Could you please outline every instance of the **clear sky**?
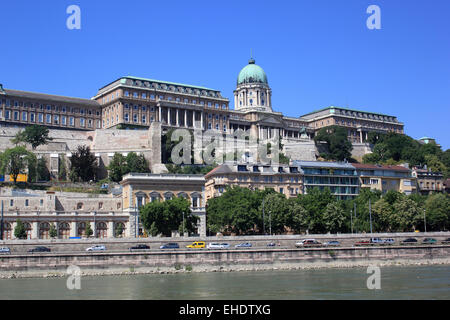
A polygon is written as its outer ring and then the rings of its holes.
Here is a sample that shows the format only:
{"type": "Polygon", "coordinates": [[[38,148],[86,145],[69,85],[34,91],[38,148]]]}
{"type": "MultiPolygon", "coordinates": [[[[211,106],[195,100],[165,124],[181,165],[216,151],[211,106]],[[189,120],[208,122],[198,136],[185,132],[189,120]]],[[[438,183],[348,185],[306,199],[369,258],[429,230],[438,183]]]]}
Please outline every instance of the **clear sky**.
{"type": "Polygon", "coordinates": [[[167,1],[145,0],[110,1],[102,0],[45,0],[39,1],[19,0],[11,1],[1,0],[0,5],[0,82],[6,88],[88,98],[93,97],[98,89],[122,76],[128,75],[209,87],[219,90],[233,103],[233,92],[239,70],[247,64],[252,49],[256,63],[266,71],[273,94],[273,108],[289,116],[298,116],[332,105],[394,115],[405,124],[405,133],[415,138],[426,136],[434,137],[446,149],[450,147],[449,129],[450,121],[450,0],[370,0],[305,0],[285,1],[213,0],[167,1]],[[81,9],[81,30],[69,30],[66,25],[68,5],[77,4],[81,9]],[[381,30],[368,30],[366,22],[370,15],[366,11],[369,5],[378,5],[381,10],[381,30]]]}

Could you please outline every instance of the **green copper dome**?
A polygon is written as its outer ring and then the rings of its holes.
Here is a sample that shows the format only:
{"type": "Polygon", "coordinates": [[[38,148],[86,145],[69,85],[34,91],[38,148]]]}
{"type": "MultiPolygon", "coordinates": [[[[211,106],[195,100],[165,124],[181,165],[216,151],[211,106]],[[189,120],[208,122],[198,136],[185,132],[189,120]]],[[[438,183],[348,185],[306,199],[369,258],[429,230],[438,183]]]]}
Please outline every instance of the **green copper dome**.
{"type": "Polygon", "coordinates": [[[238,76],[237,85],[248,83],[259,83],[268,84],[268,82],[266,74],[263,69],[259,66],[255,64],[255,60],[251,59],[250,59],[248,65],[243,68],[240,72],[238,76]]]}

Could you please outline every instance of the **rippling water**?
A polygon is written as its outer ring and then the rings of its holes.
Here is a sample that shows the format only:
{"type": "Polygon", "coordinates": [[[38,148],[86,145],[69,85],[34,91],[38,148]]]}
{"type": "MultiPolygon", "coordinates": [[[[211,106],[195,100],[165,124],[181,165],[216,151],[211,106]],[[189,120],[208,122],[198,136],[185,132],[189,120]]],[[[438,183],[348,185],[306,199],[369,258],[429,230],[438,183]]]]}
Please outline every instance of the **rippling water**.
{"type": "Polygon", "coordinates": [[[284,299],[450,299],[450,265],[431,266],[381,267],[381,290],[369,290],[366,285],[367,279],[370,275],[366,273],[366,268],[302,270],[249,272],[162,274],[123,276],[81,277],[81,290],[68,290],[66,286],[67,278],[33,279],[10,279],[0,280],[0,299],[41,299],[45,300],[60,299],[162,299],[166,300],[187,299],[191,300],[212,299],[224,300],[257,299],[273,300],[284,299]]]}

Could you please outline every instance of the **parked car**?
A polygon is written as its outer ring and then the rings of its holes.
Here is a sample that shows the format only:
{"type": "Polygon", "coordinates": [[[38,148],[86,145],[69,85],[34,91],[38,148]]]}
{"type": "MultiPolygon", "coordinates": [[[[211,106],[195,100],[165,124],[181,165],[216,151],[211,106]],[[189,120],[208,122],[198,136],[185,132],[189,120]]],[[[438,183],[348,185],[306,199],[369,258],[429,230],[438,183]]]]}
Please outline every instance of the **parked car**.
{"type": "Polygon", "coordinates": [[[178,249],[179,247],[178,243],[166,243],[168,244],[161,245],[160,248],[161,249],[178,249]]]}
{"type": "Polygon", "coordinates": [[[396,241],[392,238],[386,238],[388,239],[383,239],[383,242],[386,244],[394,244],[395,242],[396,241]]]}
{"type": "Polygon", "coordinates": [[[441,243],[445,244],[450,243],[450,238],[448,238],[446,239],[441,241],[441,243]]]}
{"type": "Polygon", "coordinates": [[[132,247],[129,248],[129,251],[136,250],[148,250],[151,248],[147,245],[143,244],[140,244],[136,245],[132,247]]]}
{"type": "Polygon", "coordinates": [[[10,248],[6,247],[0,247],[0,253],[10,253],[10,248]]]}
{"type": "Polygon", "coordinates": [[[423,238],[422,244],[436,244],[437,242],[437,240],[433,238],[425,238],[424,240],[423,238]]]}
{"type": "Polygon", "coordinates": [[[87,248],[86,251],[105,251],[106,249],[107,248],[103,245],[94,245],[94,246],[87,248]]]}
{"type": "Polygon", "coordinates": [[[306,247],[317,246],[321,246],[322,244],[318,241],[314,239],[305,239],[295,243],[296,247],[306,247]]]}
{"type": "Polygon", "coordinates": [[[384,240],[383,240],[380,238],[370,238],[370,243],[377,244],[383,244],[385,243],[384,240]]]}
{"type": "Polygon", "coordinates": [[[405,239],[400,243],[405,244],[411,244],[419,242],[416,240],[418,239],[412,238],[408,238],[406,239],[405,239]]]}
{"type": "Polygon", "coordinates": [[[226,249],[230,247],[231,246],[227,243],[209,243],[207,247],[210,249],[226,249]]]}
{"type": "Polygon", "coordinates": [[[275,247],[276,245],[276,243],[272,242],[270,243],[269,244],[268,242],[267,247],[275,247]]]}
{"type": "Polygon", "coordinates": [[[186,248],[204,248],[206,247],[206,243],[203,241],[196,241],[191,244],[186,246],[186,248]]]}
{"type": "Polygon", "coordinates": [[[32,249],[29,249],[28,251],[29,253],[40,252],[51,252],[51,249],[47,247],[41,246],[39,246],[32,249]]]}
{"type": "Polygon", "coordinates": [[[329,241],[324,243],[323,245],[326,246],[340,246],[340,242],[335,240],[333,241],[329,241]]]}
{"type": "Polygon", "coordinates": [[[252,244],[247,242],[245,243],[243,243],[235,245],[235,248],[245,248],[252,247],[252,244]]]}

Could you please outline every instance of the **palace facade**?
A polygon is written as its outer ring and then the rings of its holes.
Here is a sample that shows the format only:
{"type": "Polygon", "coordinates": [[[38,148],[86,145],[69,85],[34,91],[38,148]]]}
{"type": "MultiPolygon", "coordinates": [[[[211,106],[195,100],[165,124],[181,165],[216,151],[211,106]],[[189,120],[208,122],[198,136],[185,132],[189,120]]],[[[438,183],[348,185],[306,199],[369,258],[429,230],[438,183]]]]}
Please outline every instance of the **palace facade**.
{"type": "Polygon", "coordinates": [[[99,89],[96,95],[91,99],[76,98],[6,89],[0,84],[0,126],[24,126],[32,124],[39,124],[58,129],[92,130],[103,129],[147,129],[153,121],[161,123],[164,131],[173,128],[182,128],[207,130],[211,129],[226,133],[232,133],[238,129],[249,130],[252,137],[263,140],[278,136],[285,142],[297,142],[310,140],[318,130],[324,127],[335,125],[348,128],[348,137],[352,142],[361,143],[366,141],[369,132],[390,132],[403,133],[404,126],[395,116],[363,111],[354,110],[332,106],[297,117],[288,117],[274,110],[272,103],[272,93],[267,76],[263,69],[252,58],[249,62],[239,73],[234,94],[234,110],[230,106],[230,101],[218,90],[205,87],[129,76],[120,78],[99,89]]]}

